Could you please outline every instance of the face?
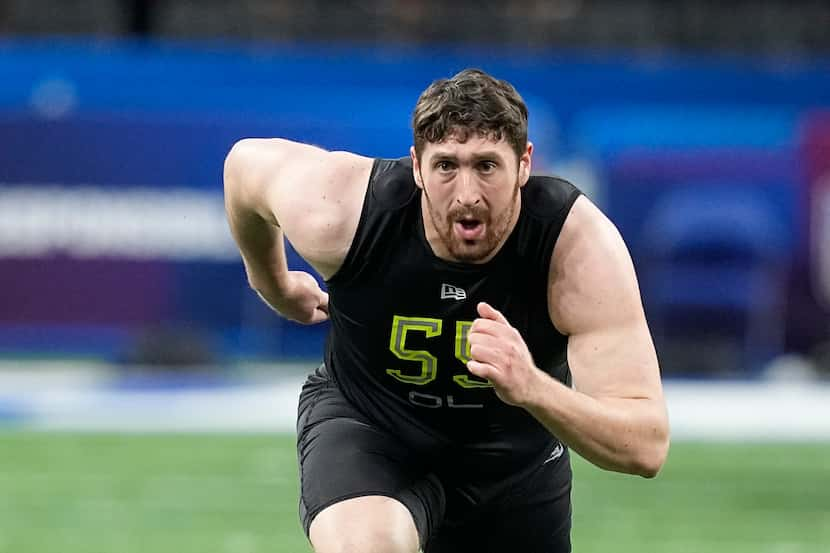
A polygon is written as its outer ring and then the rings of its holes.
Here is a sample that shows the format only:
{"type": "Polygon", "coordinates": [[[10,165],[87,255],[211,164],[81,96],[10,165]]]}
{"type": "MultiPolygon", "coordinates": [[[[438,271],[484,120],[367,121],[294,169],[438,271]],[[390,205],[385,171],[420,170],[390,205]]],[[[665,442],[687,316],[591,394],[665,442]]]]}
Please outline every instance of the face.
{"type": "Polygon", "coordinates": [[[518,159],[515,152],[505,140],[496,141],[473,134],[463,143],[452,136],[440,143],[426,143],[419,163],[413,147],[411,153],[416,184],[423,190],[422,206],[427,237],[437,256],[463,262],[481,263],[490,259],[505,241],[515,225],[520,207],[519,190],[529,179],[532,144],[528,143],[527,148],[518,159]]]}

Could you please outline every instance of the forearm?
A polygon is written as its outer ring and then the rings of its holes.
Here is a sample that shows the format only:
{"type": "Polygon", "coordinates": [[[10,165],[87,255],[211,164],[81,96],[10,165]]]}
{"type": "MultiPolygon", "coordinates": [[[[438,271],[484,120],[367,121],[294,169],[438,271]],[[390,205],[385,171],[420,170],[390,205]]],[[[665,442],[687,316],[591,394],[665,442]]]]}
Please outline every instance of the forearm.
{"type": "Polygon", "coordinates": [[[245,216],[231,210],[228,214],[232,232],[240,250],[249,284],[269,306],[280,312],[280,300],[288,271],[284,244],[283,233],[279,227],[263,219],[254,213],[250,213],[245,216]]]}
{"type": "Polygon", "coordinates": [[[236,217],[236,222],[231,222],[231,229],[240,251],[250,285],[255,289],[268,288],[273,288],[288,271],[284,245],[283,234],[279,227],[266,221],[255,214],[249,214],[246,221],[238,216],[229,215],[229,220],[233,221],[236,217]]]}
{"type": "Polygon", "coordinates": [[[569,388],[539,370],[538,377],[539,381],[525,407],[539,421],[553,434],[586,459],[604,469],[651,477],[656,475],[665,459],[668,447],[668,432],[663,401],[645,398],[596,398],[569,388]]]}
{"type": "Polygon", "coordinates": [[[266,181],[250,169],[260,154],[255,143],[243,140],[234,145],[225,162],[224,175],[224,196],[226,213],[231,232],[239,248],[244,264],[249,282],[253,288],[260,292],[277,288],[280,281],[287,271],[282,232],[274,215],[267,204],[266,181]]]}

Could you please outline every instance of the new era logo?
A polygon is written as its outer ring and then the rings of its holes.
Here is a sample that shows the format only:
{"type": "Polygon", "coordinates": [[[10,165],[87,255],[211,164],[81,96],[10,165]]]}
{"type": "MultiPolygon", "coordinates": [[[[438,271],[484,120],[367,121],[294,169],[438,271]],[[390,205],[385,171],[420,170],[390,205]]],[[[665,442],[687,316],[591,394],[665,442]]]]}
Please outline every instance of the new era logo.
{"type": "Polygon", "coordinates": [[[448,299],[463,300],[467,298],[466,291],[461,288],[452,285],[446,284],[442,284],[441,291],[441,299],[448,299]]]}

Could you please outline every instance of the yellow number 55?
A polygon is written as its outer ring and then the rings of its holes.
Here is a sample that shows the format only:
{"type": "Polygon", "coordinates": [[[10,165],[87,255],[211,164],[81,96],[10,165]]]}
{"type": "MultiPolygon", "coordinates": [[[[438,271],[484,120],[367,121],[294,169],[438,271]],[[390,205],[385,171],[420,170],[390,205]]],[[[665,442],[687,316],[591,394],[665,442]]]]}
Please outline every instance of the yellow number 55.
{"type": "MultiPolygon", "coordinates": [[[[387,373],[398,380],[407,384],[424,385],[436,379],[438,371],[438,362],[437,357],[425,350],[412,350],[405,347],[406,336],[410,332],[424,332],[426,338],[433,338],[440,335],[442,331],[443,323],[441,319],[418,317],[410,317],[395,315],[393,320],[389,346],[391,351],[397,358],[407,361],[415,361],[420,363],[420,372],[416,374],[408,374],[399,369],[387,369],[387,373]]],[[[467,336],[472,322],[459,320],[456,324],[455,349],[455,356],[464,366],[470,358],[470,348],[467,336]]],[[[453,380],[463,388],[482,388],[493,387],[488,381],[476,378],[468,374],[453,375],[453,380]]]]}

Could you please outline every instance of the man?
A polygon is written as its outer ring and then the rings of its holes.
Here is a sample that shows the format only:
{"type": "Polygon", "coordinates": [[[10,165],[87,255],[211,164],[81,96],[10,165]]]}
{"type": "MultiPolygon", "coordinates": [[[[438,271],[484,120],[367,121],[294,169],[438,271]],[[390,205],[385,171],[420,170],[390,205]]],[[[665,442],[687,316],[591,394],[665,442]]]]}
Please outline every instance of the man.
{"type": "Polygon", "coordinates": [[[652,477],[660,470],[668,451],[668,424],[657,363],[629,254],[614,226],[573,185],[556,178],[530,176],[533,147],[527,139],[527,106],[512,86],[477,70],[466,70],[447,80],[438,80],[423,92],[413,114],[414,143],[408,160],[377,160],[281,140],[244,140],[233,146],[225,166],[226,208],[252,287],[282,316],[306,324],[332,320],[324,364],[306,381],[300,400],[298,427],[302,522],[316,552],[407,553],[570,552],[570,447],[601,468],[652,477]],[[286,268],[283,237],[325,278],[330,297],[311,275],[286,268]]]}

